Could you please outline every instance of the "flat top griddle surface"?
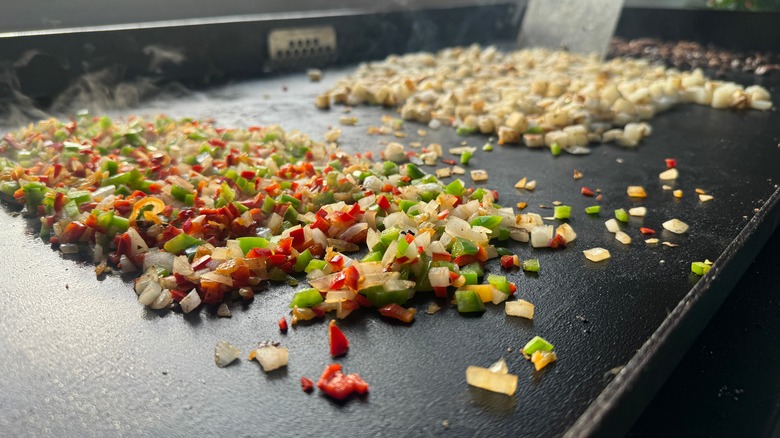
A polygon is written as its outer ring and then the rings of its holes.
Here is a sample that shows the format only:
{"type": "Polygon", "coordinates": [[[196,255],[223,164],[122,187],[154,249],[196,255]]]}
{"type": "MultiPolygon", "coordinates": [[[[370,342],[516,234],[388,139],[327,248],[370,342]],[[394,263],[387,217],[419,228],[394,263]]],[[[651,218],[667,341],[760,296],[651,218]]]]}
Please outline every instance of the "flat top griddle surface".
{"type": "MultiPolygon", "coordinates": [[[[518,285],[518,296],[536,304],[534,322],[505,316],[503,306],[490,306],[482,317],[463,317],[450,305],[431,316],[424,311],[432,299],[421,293],[410,303],[418,309],[418,318],[410,327],[384,320],[372,311],[359,311],[339,323],[352,344],[349,353],[339,361],[347,372],[358,372],[371,386],[370,395],[341,403],[300,391],[299,377],[316,379],[329,362],[325,321],[302,323],[281,336],[275,322],[287,312],[293,288],[273,285],[247,306],[236,305],[231,319],[218,318],[210,308],[184,316],[177,312],[151,310],[138,305],[130,283],[117,276],[96,280],[92,264],[64,257],[40,240],[25,219],[0,208],[0,357],[0,429],[24,435],[93,436],[119,433],[127,436],[190,435],[263,436],[277,433],[366,435],[558,435],[567,430],[610,381],[609,371],[626,364],[699,278],[689,273],[691,261],[715,260],[775,191],[780,163],[780,118],[776,112],[735,112],[683,105],[651,120],[655,133],[633,151],[612,145],[595,146],[590,156],[551,156],[548,150],[496,146],[492,153],[477,151],[468,168],[489,170],[489,187],[500,190],[500,203],[509,206],[525,200],[529,211],[551,216],[553,210],[537,208],[557,200],[573,207],[570,223],[579,236],[566,250],[532,250],[528,244],[509,243],[521,258],[540,258],[541,274],[508,273],[518,285]],[[515,398],[470,388],[464,381],[467,365],[487,366],[503,356],[521,380],[515,398]],[[278,340],[291,351],[289,367],[267,374],[245,357],[258,341],[278,340]],[[560,361],[537,373],[519,354],[519,347],[536,334],[554,343],[560,361]],[[603,225],[615,208],[648,207],[646,218],[631,218],[625,229],[635,241],[628,247],[618,243],[603,225]],[[241,362],[221,370],[213,364],[214,344],[223,338],[243,350],[241,362]],[[673,187],[683,189],[685,197],[676,200],[657,177],[667,157],[676,157],[681,175],[673,187]],[[596,202],[579,194],[581,186],[604,191],[600,216],[586,216],[582,209],[596,202]],[[611,250],[612,260],[596,264],[586,261],[581,250],[598,246],[611,250]],[[655,228],[658,237],[680,247],[646,246],[638,227],[655,228]],[[679,236],[662,230],[661,222],[677,217],[690,225],[689,233],[679,236]],[[626,197],[627,185],[644,185],[649,197],[641,201],[626,197]],[[523,176],[538,182],[534,192],[515,191],[513,184],[523,176]],[[702,204],[693,189],[705,188],[716,200],[702,204]],[[579,181],[571,176],[576,168],[585,174],[579,181]]],[[[327,72],[323,84],[310,84],[302,74],[248,82],[189,97],[154,102],[125,113],[214,118],[223,126],[279,123],[320,138],[330,125],[337,126],[342,107],[324,113],[313,108],[312,98],[344,72],[327,72]]],[[[365,129],[389,111],[361,106],[350,113],[359,119],[357,127],[342,127],[342,146],[350,151],[383,149],[377,142],[394,138],[368,136],[365,129]]],[[[466,142],[481,147],[486,137],[459,137],[450,129],[431,130],[420,140],[417,125],[406,123],[404,141],[440,142],[446,149],[466,142]]],[[[495,261],[488,265],[490,273],[500,271],[495,261]]],[[[763,244],[749,239],[743,245],[763,244]]]]}

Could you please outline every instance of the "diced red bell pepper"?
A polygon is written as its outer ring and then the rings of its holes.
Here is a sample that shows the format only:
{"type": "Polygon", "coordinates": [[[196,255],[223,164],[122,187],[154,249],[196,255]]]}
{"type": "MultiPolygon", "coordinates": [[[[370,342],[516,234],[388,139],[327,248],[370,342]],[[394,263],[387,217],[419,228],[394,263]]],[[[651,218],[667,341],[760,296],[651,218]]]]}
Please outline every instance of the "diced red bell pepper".
{"type": "Polygon", "coordinates": [[[353,291],[358,291],[358,285],[360,278],[360,274],[354,265],[351,265],[343,271],[345,275],[345,280],[344,285],[348,288],[353,291]]]}
{"type": "Polygon", "coordinates": [[[373,307],[372,303],[363,295],[359,294],[357,294],[354,299],[355,302],[361,307],[373,307]]]}
{"type": "Polygon", "coordinates": [[[132,241],[128,233],[124,233],[117,236],[117,248],[116,253],[118,256],[125,255],[129,257],[131,255],[131,251],[132,241]]]}
{"type": "Polygon", "coordinates": [[[170,289],[170,292],[174,302],[179,302],[186,297],[188,293],[175,289],[170,289]]]}
{"type": "MultiPolygon", "coordinates": [[[[87,226],[82,223],[78,221],[73,221],[68,224],[63,232],[60,237],[60,243],[74,243],[78,241],[82,236],[87,229],[87,226]]],[[[127,238],[129,244],[129,235],[127,238]]]]}
{"type": "Polygon", "coordinates": [[[668,158],[664,160],[668,169],[675,168],[677,163],[676,164],[676,159],[672,158],[668,158]]]}
{"type": "Polygon", "coordinates": [[[301,377],[300,381],[302,390],[307,393],[311,393],[312,392],[314,387],[314,383],[312,380],[305,377],[301,377]]]}
{"type": "Polygon", "coordinates": [[[519,267],[519,260],[517,256],[515,255],[503,255],[505,256],[501,256],[500,261],[501,266],[505,269],[511,269],[515,267],[519,267]]]}
{"type": "Polygon", "coordinates": [[[337,255],[333,257],[328,261],[334,271],[340,271],[343,269],[344,265],[344,260],[343,256],[339,255],[337,255]]]}
{"type": "Polygon", "coordinates": [[[338,400],[344,400],[353,393],[364,394],[368,392],[369,386],[359,375],[354,373],[347,375],[343,374],[341,364],[331,364],[326,367],[317,383],[317,387],[327,395],[338,400]]]}
{"type": "Polygon", "coordinates": [[[336,274],[330,284],[329,287],[330,290],[339,290],[343,288],[345,284],[346,280],[346,272],[342,271],[336,274]]]}
{"type": "Polygon", "coordinates": [[[517,287],[515,283],[511,282],[509,284],[509,289],[510,295],[512,295],[516,293],[517,289],[517,287]]]}
{"type": "Polygon", "coordinates": [[[407,324],[413,322],[415,317],[416,311],[413,309],[407,309],[395,303],[392,303],[379,308],[378,310],[381,315],[387,317],[393,318],[401,321],[407,324]]]}
{"type": "Polygon", "coordinates": [[[382,210],[386,210],[390,208],[391,205],[389,201],[385,195],[379,195],[376,199],[376,203],[382,210]]]}
{"type": "Polygon", "coordinates": [[[224,292],[221,287],[221,284],[216,282],[201,279],[201,283],[202,301],[207,304],[218,304],[222,302],[224,298],[224,292]]]}
{"type": "Polygon", "coordinates": [[[556,234],[552,240],[550,244],[550,247],[555,249],[556,248],[561,248],[561,249],[566,247],[566,242],[561,234],[556,234]]]}
{"type": "Polygon", "coordinates": [[[462,255],[455,258],[454,263],[459,266],[464,266],[477,261],[477,258],[473,255],[462,255]]]}
{"type": "Polygon", "coordinates": [[[330,350],[331,356],[336,357],[346,354],[349,347],[349,343],[345,335],[336,324],[335,320],[331,320],[329,324],[328,331],[330,350]]]}
{"type": "Polygon", "coordinates": [[[594,194],[593,190],[592,190],[587,187],[584,187],[584,185],[581,189],[581,194],[585,196],[591,197],[595,195],[594,194]]]}
{"type": "Polygon", "coordinates": [[[278,322],[279,329],[281,333],[286,333],[288,330],[288,324],[285,317],[284,316],[280,318],[278,322]]]}
{"type": "Polygon", "coordinates": [[[442,261],[449,262],[453,259],[449,253],[433,253],[432,256],[433,261],[442,261]]]}
{"type": "Polygon", "coordinates": [[[448,287],[444,286],[435,286],[437,287],[433,287],[435,296],[439,298],[446,298],[448,295],[448,287]]]}
{"type": "Polygon", "coordinates": [[[655,231],[652,229],[644,227],[641,227],[640,230],[641,233],[645,235],[651,235],[655,234],[655,231]]]}
{"type": "Polygon", "coordinates": [[[330,225],[328,221],[323,217],[319,215],[316,216],[315,222],[311,224],[311,228],[317,228],[326,233],[330,227],[330,225]]]}
{"type": "Polygon", "coordinates": [[[296,246],[304,243],[305,239],[305,233],[303,228],[295,228],[297,229],[291,231],[289,235],[292,240],[292,246],[296,246]]]}

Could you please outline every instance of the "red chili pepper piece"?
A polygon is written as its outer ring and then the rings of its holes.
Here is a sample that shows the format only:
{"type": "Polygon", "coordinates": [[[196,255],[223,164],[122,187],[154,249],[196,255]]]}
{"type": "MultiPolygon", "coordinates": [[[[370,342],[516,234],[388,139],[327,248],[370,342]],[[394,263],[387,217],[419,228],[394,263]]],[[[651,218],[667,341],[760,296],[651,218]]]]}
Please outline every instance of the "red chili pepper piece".
{"type": "Polygon", "coordinates": [[[283,315],[278,322],[278,325],[281,333],[286,333],[288,330],[288,324],[285,317],[283,315]]]}
{"type": "Polygon", "coordinates": [[[590,189],[588,187],[584,187],[584,185],[581,189],[581,194],[585,196],[591,197],[594,196],[594,192],[590,189]]]}
{"type": "Polygon", "coordinates": [[[451,165],[455,165],[458,163],[455,160],[451,159],[442,159],[442,162],[445,164],[451,165]]]}
{"type": "Polygon", "coordinates": [[[505,256],[501,256],[500,261],[501,266],[505,269],[511,269],[516,266],[514,263],[514,257],[511,255],[503,255],[505,256]]]}
{"type": "Polygon", "coordinates": [[[359,375],[354,373],[347,375],[342,373],[340,364],[331,364],[326,367],[317,383],[317,387],[330,397],[340,400],[344,400],[353,393],[364,394],[369,391],[369,386],[359,375]]]}
{"type": "Polygon", "coordinates": [[[655,234],[655,232],[654,230],[649,228],[641,227],[640,230],[641,233],[647,235],[651,235],[655,234]]]}
{"type": "Polygon", "coordinates": [[[394,303],[378,308],[379,313],[383,316],[393,318],[401,321],[405,323],[409,323],[413,322],[415,317],[416,311],[412,309],[407,309],[395,303],[394,303]]]}
{"type": "Polygon", "coordinates": [[[335,320],[331,320],[329,324],[328,331],[331,356],[336,357],[346,354],[349,347],[349,343],[344,333],[336,325],[335,320]]]}
{"type": "Polygon", "coordinates": [[[307,393],[311,393],[312,392],[314,387],[314,383],[312,380],[305,377],[301,377],[300,381],[302,390],[307,393]]]}
{"type": "Polygon", "coordinates": [[[675,168],[677,164],[676,161],[676,159],[672,158],[666,158],[665,161],[667,168],[668,169],[675,168]]]}

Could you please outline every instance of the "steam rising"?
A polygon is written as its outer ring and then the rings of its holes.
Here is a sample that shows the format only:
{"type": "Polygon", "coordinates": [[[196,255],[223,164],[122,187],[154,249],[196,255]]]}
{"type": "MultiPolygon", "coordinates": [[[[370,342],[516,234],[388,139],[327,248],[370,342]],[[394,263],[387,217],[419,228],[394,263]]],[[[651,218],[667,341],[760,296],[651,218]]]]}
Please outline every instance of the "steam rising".
{"type": "Polygon", "coordinates": [[[0,87],[5,88],[4,92],[9,100],[0,107],[0,126],[11,128],[41,119],[68,116],[85,109],[93,114],[137,107],[140,103],[153,97],[179,96],[188,94],[188,89],[183,85],[166,81],[164,73],[165,66],[181,64],[187,59],[183,51],[175,48],[158,45],[150,45],[143,48],[143,52],[148,58],[147,75],[129,79],[125,78],[126,67],[119,65],[104,67],[88,72],[73,80],[60,92],[43,102],[25,94],[19,77],[16,72],[17,68],[27,66],[40,52],[32,50],[24,53],[14,62],[3,66],[3,70],[0,74],[0,87]]]}

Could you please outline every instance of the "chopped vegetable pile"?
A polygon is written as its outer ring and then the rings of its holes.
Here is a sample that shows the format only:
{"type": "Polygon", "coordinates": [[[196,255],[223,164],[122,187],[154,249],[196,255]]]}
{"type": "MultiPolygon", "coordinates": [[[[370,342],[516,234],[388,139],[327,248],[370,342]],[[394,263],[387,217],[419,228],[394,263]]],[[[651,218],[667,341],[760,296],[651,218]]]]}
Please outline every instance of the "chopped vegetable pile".
{"type": "Polygon", "coordinates": [[[575,154],[588,153],[588,143],[614,142],[623,147],[635,147],[652,131],[645,121],[681,103],[692,103],[718,108],[769,110],[772,106],[770,91],[758,85],[748,86],[707,78],[701,69],[686,71],[665,68],[644,60],[618,58],[602,61],[596,57],[543,49],[528,49],[503,52],[495,47],[469,46],[447,48],[435,53],[424,52],[390,56],[382,61],[361,64],[353,74],[339,81],[328,91],[316,98],[317,108],[328,108],[331,102],[344,105],[375,104],[398,108],[402,118],[428,124],[432,130],[444,125],[455,127],[458,135],[497,134],[499,144],[522,143],[529,147],[548,147],[554,156],[566,151],[575,154]]]}
{"type": "MultiPolygon", "coordinates": [[[[203,304],[215,306],[237,300],[251,300],[266,280],[297,285],[296,274],[305,272],[311,288],[298,291],[291,301],[291,324],[333,312],[341,319],[359,307],[375,307],[384,316],[408,323],[414,320],[415,310],[402,307],[417,291],[430,291],[439,298],[454,295],[459,312],[482,311],[486,302],[501,303],[517,290],[504,276],[492,275],[481,285],[486,260],[500,256],[495,244],[510,239],[542,247],[563,247],[577,236],[567,223],[555,230],[536,213],[520,214],[496,204],[497,192],[484,188],[470,189],[460,180],[445,184],[411,164],[372,160],[372,153],[348,155],[333,145],[316,142],[298,132],[286,132],[276,126],[227,129],[190,119],[176,120],[163,116],[152,119],[132,118],[121,124],[106,118],[83,115],[68,123],[49,119],[5,136],[0,146],[0,193],[25,207],[25,213],[41,217],[41,236],[67,253],[90,253],[100,274],[118,266],[124,273],[140,272],[134,286],[140,303],[156,309],[179,308],[187,314],[203,304]],[[345,255],[367,245],[368,253],[358,261],[345,255]]],[[[522,269],[539,270],[537,261],[528,260],[522,269]]],[[[556,217],[567,218],[570,208],[558,207],[556,217]]],[[[520,266],[515,255],[506,266],[520,266]]],[[[229,309],[224,305],[219,315],[229,316],[229,309]]],[[[500,247],[503,255],[514,255],[500,247]]]]}

